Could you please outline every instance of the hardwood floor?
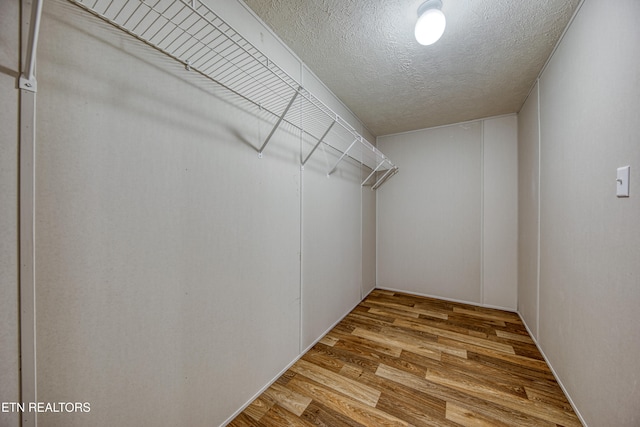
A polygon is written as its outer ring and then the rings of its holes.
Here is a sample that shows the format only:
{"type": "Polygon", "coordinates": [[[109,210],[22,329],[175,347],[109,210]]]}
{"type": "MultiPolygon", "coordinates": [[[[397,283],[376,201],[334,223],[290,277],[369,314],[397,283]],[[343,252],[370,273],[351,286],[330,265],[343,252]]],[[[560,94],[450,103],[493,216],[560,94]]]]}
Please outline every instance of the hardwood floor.
{"type": "Polygon", "coordinates": [[[518,426],[582,426],[517,314],[382,290],[374,290],[370,295],[272,385],[228,425],[233,426],[454,426],[495,427],[518,426]]]}

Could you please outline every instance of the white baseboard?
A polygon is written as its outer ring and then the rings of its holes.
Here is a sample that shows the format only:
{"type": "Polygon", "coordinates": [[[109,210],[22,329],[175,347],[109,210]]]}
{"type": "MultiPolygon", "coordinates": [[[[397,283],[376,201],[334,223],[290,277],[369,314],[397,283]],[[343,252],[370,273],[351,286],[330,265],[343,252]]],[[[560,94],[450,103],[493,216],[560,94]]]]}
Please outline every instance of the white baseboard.
{"type": "Polygon", "coordinates": [[[542,356],[549,367],[553,375],[569,402],[577,416],[580,421],[584,427],[589,427],[575,404],[567,390],[560,379],[554,368],[539,344],[537,338],[534,336],[521,313],[517,312],[521,320],[542,356]]]}
{"type": "Polygon", "coordinates": [[[352,307],[338,320],[326,330],[311,344],[306,348],[300,352],[298,356],[293,360],[272,379],[256,393],[244,404],[220,425],[220,427],[224,427],[228,424],[243,411],[258,397],[265,391],[292,366],[328,333],[336,326],[356,307],[365,299],[366,299],[375,288],[374,288],[357,303],[352,307]]]}
{"type": "Polygon", "coordinates": [[[473,302],[448,298],[426,294],[411,292],[404,290],[389,288],[375,287],[337,321],[333,324],[312,343],[306,348],[271,380],[255,394],[243,405],[226,420],[222,423],[220,427],[224,427],[243,411],[258,397],[265,391],[294,364],[338,324],[361,302],[368,297],[371,292],[376,289],[398,292],[406,294],[426,297],[466,304],[487,308],[492,308],[515,313],[519,316],[522,322],[550,369],[554,377],[564,393],[582,425],[588,427],[585,421],[544,352],[522,316],[518,311],[513,309],[480,304],[473,302]]]}
{"type": "Polygon", "coordinates": [[[487,308],[492,308],[515,313],[519,316],[522,322],[550,369],[554,377],[564,393],[581,423],[584,427],[588,427],[586,422],[557,374],[552,365],[525,321],[522,315],[516,310],[508,308],[483,304],[467,301],[441,297],[433,295],[410,292],[403,290],[390,288],[376,287],[376,289],[386,290],[390,291],[403,293],[411,295],[421,296],[448,301],[462,303],[487,308]]]}
{"type": "Polygon", "coordinates": [[[517,313],[516,309],[504,307],[485,304],[481,304],[477,302],[448,298],[436,295],[427,294],[398,289],[385,287],[381,287],[377,286],[376,289],[385,290],[394,292],[398,292],[406,294],[437,299],[447,301],[465,304],[471,305],[484,308],[488,308],[517,313]]]}

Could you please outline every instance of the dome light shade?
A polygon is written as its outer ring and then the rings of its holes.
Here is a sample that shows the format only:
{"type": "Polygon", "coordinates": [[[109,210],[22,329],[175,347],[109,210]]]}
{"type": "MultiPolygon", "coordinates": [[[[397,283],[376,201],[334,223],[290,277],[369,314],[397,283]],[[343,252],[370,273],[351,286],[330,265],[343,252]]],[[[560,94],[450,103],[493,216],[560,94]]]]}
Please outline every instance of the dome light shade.
{"type": "Polygon", "coordinates": [[[415,30],[415,39],[422,45],[430,45],[438,41],[444,32],[446,25],[446,18],[441,10],[442,4],[442,0],[428,0],[421,5],[418,9],[418,13],[419,17],[416,23],[415,30]]]}

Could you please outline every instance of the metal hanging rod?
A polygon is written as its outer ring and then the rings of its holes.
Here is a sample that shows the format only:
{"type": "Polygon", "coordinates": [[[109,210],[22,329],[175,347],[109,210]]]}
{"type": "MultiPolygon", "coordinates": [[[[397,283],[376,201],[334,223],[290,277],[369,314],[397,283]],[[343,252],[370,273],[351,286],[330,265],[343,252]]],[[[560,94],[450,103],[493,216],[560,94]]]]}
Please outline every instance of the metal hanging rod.
{"type": "Polygon", "coordinates": [[[258,151],[260,158],[278,128],[284,123],[297,129],[316,140],[314,146],[301,162],[302,168],[319,146],[323,144],[339,152],[339,159],[327,175],[332,174],[343,159],[350,158],[370,168],[372,172],[362,184],[363,186],[377,173],[383,176],[371,188],[376,189],[397,172],[397,167],[381,152],[364,138],[348,123],[317,98],[236,31],[200,0],[68,0],[184,65],[186,70],[195,72],[227,89],[277,118],[276,123],[258,151]]]}
{"type": "Polygon", "coordinates": [[[364,186],[369,180],[379,169],[385,162],[385,160],[382,160],[372,171],[362,183],[361,186],[364,186]]]}
{"type": "Polygon", "coordinates": [[[394,175],[398,172],[398,167],[394,167],[390,169],[380,177],[376,183],[372,186],[372,190],[376,190],[378,188],[394,175]]]}

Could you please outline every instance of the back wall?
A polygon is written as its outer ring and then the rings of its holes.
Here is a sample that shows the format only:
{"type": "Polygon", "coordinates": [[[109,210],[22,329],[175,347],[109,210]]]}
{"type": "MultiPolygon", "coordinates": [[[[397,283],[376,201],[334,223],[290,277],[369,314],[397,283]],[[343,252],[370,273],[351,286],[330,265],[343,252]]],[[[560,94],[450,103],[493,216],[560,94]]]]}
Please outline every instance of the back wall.
{"type": "Polygon", "coordinates": [[[511,115],[400,134],[378,137],[378,147],[401,166],[401,171],[378,191],[377,286],[511,310],[516,310],[517,298],[517,117],[511,115]]]}

